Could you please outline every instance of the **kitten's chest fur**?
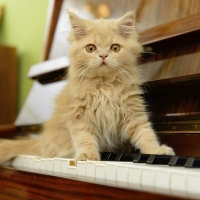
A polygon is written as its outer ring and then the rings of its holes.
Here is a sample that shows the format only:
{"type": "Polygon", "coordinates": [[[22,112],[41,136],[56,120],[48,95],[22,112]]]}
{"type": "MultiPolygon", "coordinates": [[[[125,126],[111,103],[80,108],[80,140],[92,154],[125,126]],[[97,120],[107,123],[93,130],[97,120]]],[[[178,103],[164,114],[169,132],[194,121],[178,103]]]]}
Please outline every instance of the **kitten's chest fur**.
{"type": "MultiPolygon", "coordinates": [[[[101,88],[97,90],[88,94],[88,101],[87,108],[91,115],[94,115],[96,120],[101,121],[103,122],[99,124],[103,125],[101,126],[108,126],[111,128],[110,124],[111,125],[113,125],[113,128],[117,126],[119,119],[119,118],[121,115],[121,103],[120,98],[122,94],[122,92],[118,91],[113,88],[101,88]],[[113,121],[116,121],[115,125],[114,127],[113,121]]],[[[92,116],[89,117],[92,118],[92,116]]]]}
{"type": "Polygon", "coordinates": [[[92,90],[86,94],[86,102],[85,119],[89,120],[91,124],[94,124],[95,129],[95,133],[97,133],[99,140],[102,140],[102,143],[105,143],[105,146],[112,146],[111,144],[113,144],[113,146],[117,145],[121,144],[122,139],[120,134],[122,125],[123,126],[124,121],[123,117],[125,114],[127,109],[126,100],[125,102],[126,97],[125,96],[127,95],[125,91],[122,87],[110,85],[103,85],[102,87],[96,88],[92,90]]]}
{"type": "Polygon", "coordinates": [[[119,131],[120,121],[121,115],[122,113],[120,107],[120,100],[119,96],[116,91],[113,90],[115,89],[107,88],[100,88],[94,92],[89,94],[90,97],[86,109],[86,114],[91,123],[95,125],[95,131],[98,135],[100,140],[104,140],[102,142],[108,143],[109,145],[113,143],[115,143],[120,140],[117,136],[119,131]]]}

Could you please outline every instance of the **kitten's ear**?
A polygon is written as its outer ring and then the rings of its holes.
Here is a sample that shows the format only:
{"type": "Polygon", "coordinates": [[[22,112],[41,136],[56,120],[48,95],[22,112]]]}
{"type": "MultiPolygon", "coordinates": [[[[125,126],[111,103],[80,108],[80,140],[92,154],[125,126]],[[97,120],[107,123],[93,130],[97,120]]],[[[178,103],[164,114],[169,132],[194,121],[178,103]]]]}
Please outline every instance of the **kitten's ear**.
{"type": "Polygon", "coordinates": [[[71,12],[68,11],[70,21],[74,36],[76,40],[78,40],[86,36],[87,32],[86,34],[86,24],[85,26],[84,21],[75,14],[71,12]]]}
{"type": "Polygon", "coordinates": [[[135,13],[134,11],[130,11],[128,12],[124,15],[124,16],[119,19],[117,24],[119,33],[122,37],[127,38],[131,35],[134,30],[135,32],[136,27],[135,18],[135,13]]]}

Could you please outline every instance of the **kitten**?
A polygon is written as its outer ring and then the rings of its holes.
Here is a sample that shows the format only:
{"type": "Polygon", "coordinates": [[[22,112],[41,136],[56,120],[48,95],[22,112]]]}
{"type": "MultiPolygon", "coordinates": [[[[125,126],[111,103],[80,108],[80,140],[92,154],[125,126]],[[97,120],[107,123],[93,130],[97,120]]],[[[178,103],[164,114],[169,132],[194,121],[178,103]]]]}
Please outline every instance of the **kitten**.
{"type": "Polygon", "coordinates": [[[129,142],[143,153],[154,154],[165,154],[174,155],[172,148],[160,144],[148,119],[144,101],[141,95],[143,92],[140,86],[143,84],[137,64],[137,58],[142,51],[142,47],[138,42],[138,36],[136,30],[133,12],[129,12],[119,19],[115,20],[107,20],[103,19],[93,20],[84,20],[69,11],[69,16],[72,28],[72,30],[68,39],[71,45],[69,53],[71,64],[68,73],[68,84],[57,98],[55,110],[50,120],[45,123],[43,133],[39,139],[16,140],[2,140],[0,144],[0,164],[5,161],[20,154],[35,155],[43,157],[59,157],[74,158],[77,160],[100,160],[100,156],[99,152],[106,151],[114,152],[121,148],[123,143],[129,142]]]}

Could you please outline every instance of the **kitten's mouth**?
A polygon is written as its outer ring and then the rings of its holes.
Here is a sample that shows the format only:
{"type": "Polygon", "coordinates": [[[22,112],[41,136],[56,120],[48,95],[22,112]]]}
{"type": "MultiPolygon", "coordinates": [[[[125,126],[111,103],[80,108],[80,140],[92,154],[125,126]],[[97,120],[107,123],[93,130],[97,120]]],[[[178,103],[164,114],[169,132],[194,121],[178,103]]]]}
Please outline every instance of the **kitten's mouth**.
{"type": "Polygon", "coordinates": [[[103,61],[101,65],[102,66],[107,66],[107,64],[103,61]]]}

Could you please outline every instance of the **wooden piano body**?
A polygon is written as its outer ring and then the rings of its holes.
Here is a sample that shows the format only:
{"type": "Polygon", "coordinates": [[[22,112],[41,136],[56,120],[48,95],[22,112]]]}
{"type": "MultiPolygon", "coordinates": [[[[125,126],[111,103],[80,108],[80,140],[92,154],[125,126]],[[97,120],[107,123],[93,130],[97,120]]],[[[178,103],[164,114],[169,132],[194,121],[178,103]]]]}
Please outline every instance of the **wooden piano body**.
{"type": "MultiPolygon", "coordinates": [[[[177,155],[188,156],[200,156],[200,147],[199,143],[200,137],[200,41],[200,2],[193,0],[167,1],[163,0],[145,1],[129,1],[125,4],[130,10],[130,5],[137,7],[136,17],[140,20],[142,19],[142,26],[147,28],[140,32],[140,40],[147,52],[143,56],[140,61],[140,66],[144,77],[147,82],[144,86],[145,93],[144,97],[147,102],[148,108],[151,114],[150,118],[161,142],[173,147],[177,155]]],[[[175,197],[136,191],[132,191],[123,189],[110,187],[45,175],[20,171],[9,167],[0,167],[0,199],[148,199],[179,199],[175,197]]],[[[53,81],[58,80],[64,69],[60,69],[34,78],[43,84],[53,81]]],[[[24,132],[25,127],[12,129],[6,128],[0,130],[1,137],[7,137],[24,132]]],[[[53,14],[54,18],[58,19],[59,11],[62,1],[55,1],[55,8],[53,14]]],[[[52,40],[52,35],[50,35],[45,57],[47,60],[52,40]]],[[[55,29],[55,23],[52,23],[51,30],[55,29]]]]}

